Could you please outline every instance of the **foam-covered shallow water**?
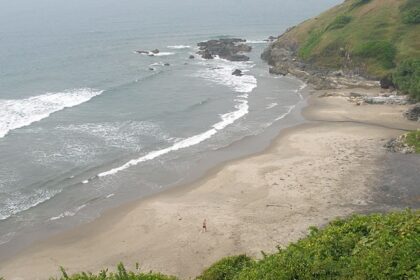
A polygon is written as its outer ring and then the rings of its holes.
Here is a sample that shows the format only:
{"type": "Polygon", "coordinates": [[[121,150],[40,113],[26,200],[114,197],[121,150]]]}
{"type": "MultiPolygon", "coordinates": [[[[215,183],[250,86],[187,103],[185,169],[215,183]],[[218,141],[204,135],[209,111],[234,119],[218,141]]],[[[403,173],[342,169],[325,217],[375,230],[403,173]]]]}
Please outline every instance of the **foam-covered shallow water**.
{"type": "MultiPolygon", "coordinates": [[[[0,195],[0,258],[38,239],[83,222],[89,221],[101,214],[104,210],[191,180],[217,164],[260,149],[269,142],[258,138],[265,133],[277,134],[281,127],[290,125],[298,119],[296,115],[302,103],[305,85],[291,77],[273,77],[268,73],[266,64],[259,57],[267,43],[264,39],[315,13],[313,9],[305,8],[304,1],[267,1],[275,7],[290,9],[282,16],[277,13],[261,18],[261,7],[252,1],[245,0],[242,11],[235,15],[237,22],[233,24],[226,15],[226,5],[234,7],[233,3],[225,3],[222,10],[213,5],[191,1],[176,4],[168,0],[161,2],[129,1],[117,8],[102,1],[103,9],[99,12],[96,5],[78,0],[57,4],[42,0],[36,4],[26,0],[27,11],[16,3],[8,3],[0,12],[0,32],[3,46],[0,50],[0,195]],[[195,55],[197,42],[223,36],[244,37],[253,48],[250,62],[232,62],[221,59],[204,60],[195,55]],[[32,11],[42,9],[56,24],[51,26],[32,11]],[[159,48],[159,53],[137,54],[135,50],[153,50],[159,48]],[[184,13],[192,7],[208,12],[184,13]],[[239,68],[245,75],[235,77],[232,72],[239,68]],[[218,20],[209,19],[206,15],[212,11],[218,20]],[[11,19],[21,19],[13,26],[9,25],[11,19]]],[[[319,11],[337,1],[320,1],[319,11]]]]}

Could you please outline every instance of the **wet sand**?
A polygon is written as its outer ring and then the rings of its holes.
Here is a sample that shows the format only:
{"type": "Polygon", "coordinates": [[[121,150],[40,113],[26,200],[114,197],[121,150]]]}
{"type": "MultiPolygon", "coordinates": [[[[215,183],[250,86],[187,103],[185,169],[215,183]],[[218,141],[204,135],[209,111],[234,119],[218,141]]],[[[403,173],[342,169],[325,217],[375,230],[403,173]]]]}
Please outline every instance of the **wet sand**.
{"type": "MultiPolygon", "coordinates": [[[[420,172],[413,168],[410,174],[398,174],[398,168],[391,168],[387,160],[397,161],[399,157],[391,156],[382,146],[391,138],[410,130],[420,128],[420,123],[407,121],[401,116],[408,106],[394,105],[365,105],[357,106],[341,96],[320,97],[325,91],[313,92],[303,113],[308,122],[292,128],[285,129],[267,150],[259,154],[224,164],[193,184],[173,189],[143,200],[109,211],[94,222],[76,228],[33,246],[0,264],[0,275],[8,279],[46,279],[59,274],[58,267],[63,266],[71,273],[84,270],[94,272],[107,267],[114,267],[119,262],[123,262],[132,269],[137,261],[144,271],[152,270],[174,275],[184,279],[196,276],[206,267],[222,257],[242,253],[260,257],[261,251],[270,252],[275,251],[277,246],[284,246],[306,235],[309,226],[321,226],[333,219],[351,214],[402,208],[407,206],[418,207],[418,201],[405,202],[404,196],[419,196],[418,191],[408,182],[407,190],[395,188],[402,179],[412,176],[412,183],[420,180],[420,172]],[[385,171],[395,173],[385,189],[380,177],[385,171]],[[207,219],[208,232],[201,233],[203,218],[207,219]]],[[[420,155],[410,156],[409,164],[420,166],[420,155]]],[[[340,90],[340,95],[348,94],[348,90],[340,90]]],[[[352,89],[358,92],[367,92],[362,89],[352,89]]],[[[368,90],[372,95],[378,90],[368,90]]]]}

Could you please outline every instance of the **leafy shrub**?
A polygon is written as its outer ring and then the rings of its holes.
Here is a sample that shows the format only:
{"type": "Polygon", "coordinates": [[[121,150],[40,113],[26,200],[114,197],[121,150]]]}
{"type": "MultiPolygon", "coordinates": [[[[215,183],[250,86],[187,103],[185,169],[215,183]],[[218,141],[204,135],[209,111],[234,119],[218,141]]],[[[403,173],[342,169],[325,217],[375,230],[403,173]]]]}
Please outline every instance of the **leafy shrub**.
{"type": "Polygon", "coordinates": [[[244,269],[249,267],[253,265],[254,261],[249,257],[245,255],[238,255],[240,256],[227,257],[217,262],[210,267],[202,273],[203,274],[195,279],[199,280],[232,280],[244,269]]]}
{"type": "Polygon", "coordinates": [[[120,263],[117,267],[117,273],[110,273],[106,270],[101,271],[100,273],[96,275],[89,272],[83,272],[69,276],[63,268],[61,268],[62,274],[61,280],[177,280],[177,278],[170,276],[166,276],[162,274],[158,273],[140,273],[130,272],[125,269],[124,265],[120,263]]]}
{"type": "Polygon", "coordinates": [[[397,88],[403,92],[409,94],[414,98],[420,100],[420,59],[408,59],[399,64],[396,70],[393,75],[393,81],[397,88]]]}
{"type": "Polygon", "coordinates": [[[308,59],[311,55],[313,50],[318,44],[320,41],[323,34],[323,33],[324,32],[312,30],[314,31],[311,31],[306,40],[303,44],[299,49],[298,52],[298,56],[304,59],[308,59]]]}
{"type": "Polygon", "coordinates": [[[403,22],[407,24],[416,24],[420,23],[420,8],[415,8],[408,11],[403,14],[403,22]]]}
{"type": "Polygon", "coordinates": [[[416,130],[418,131],[413,131],[408,133],[405,139],[405,140],[407,144],[415,149],[416,153],[420,153],[420,130],[416,130]]]}
{"type": "Polygon", "coordinates": [[[345,26],[349,23],[351,22],[352,18],[351,16],[343,15],[336,17],[333,22],[329,25],[328,24],[327,30],[331,30],[343,28],[345,26]]]}
{"type": "Polygon", "coordinates": [[[394,45],[387,41],[371,41],[362,44],[357,47],[354,52],[355,55],[364,58],[370,58],[374,59],[384,67],[384,68],[389,69],[395,67],[394,61],[397,51],[394,45]]]}
{"type": "Polygon", "coordinates": [[[354,216],[347,220],[338,220],[331,223],[325,228],[320,230],[315,228],[311,230],[310,236],[273,255],[267,257],[241,272],[234,280],[257,280],[274,279],[278,280],[301,279],[414,279],[420,278],[420,261],[418,254],[420,247],[420,211],[407,211],[385,215],[377,214],[367,216],[354,216]]]}

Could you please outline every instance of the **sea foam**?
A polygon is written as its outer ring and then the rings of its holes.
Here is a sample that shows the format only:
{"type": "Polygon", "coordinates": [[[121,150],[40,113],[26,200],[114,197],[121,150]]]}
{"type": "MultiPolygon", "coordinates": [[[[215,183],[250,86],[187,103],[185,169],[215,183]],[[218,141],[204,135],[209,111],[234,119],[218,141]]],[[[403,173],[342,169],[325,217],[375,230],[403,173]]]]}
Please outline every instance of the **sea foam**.
{"type": "Polygon", "coordinates": [[[167,46],[167,48],[172,49],[188,49],[192,47],[188,45],[174,45],[172,46],[167,46]]]}
{"type": "Polygon", "coordinates": [[[55,93],[47,93],[42,95],[30,97],[25,99],[0,99],[0,138],[4,137],[12,130],[27,126],[33,123],[49,117],[52,113],[60,111],[67,108],[76,106],[88,101],[94,97],[99,95],[104,92],[87,88],[81,88],[83,89],[78,89],[55,93]]]}
{"type": "Polygon", "coordinates": [[[52,190],[38,189],[28,194],[18,191],[14,193],[8,194],[6,198],[0,203],[1,207],[0,208],[0,220],[4,220],[18,213],[25,211],[38,205],[50,199],[59,193],[60,193],[60,190],[52,190]]]}
{"type": "Polygon", "coordinates": [[[248,93],[257,87],[257,80],[254,76],[246,74],[240,76],[232,75],[232,72],[238,69],[245,73],[251,69],[255,65],[250,62],[232,62],[222,59],[215,59],[211,61],[200,61],[199,63],[206,67],[198,72],[193,76],[199,77],[218,84],[226,86],[237,92],[242,93],[248,93]]]}

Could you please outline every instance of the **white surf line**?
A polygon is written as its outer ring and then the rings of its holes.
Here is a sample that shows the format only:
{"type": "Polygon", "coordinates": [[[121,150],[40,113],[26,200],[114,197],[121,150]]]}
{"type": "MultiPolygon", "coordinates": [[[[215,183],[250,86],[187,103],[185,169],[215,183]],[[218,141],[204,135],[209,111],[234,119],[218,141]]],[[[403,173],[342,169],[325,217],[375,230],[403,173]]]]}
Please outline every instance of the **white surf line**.
{"type": "Polygon", "coordinates": [[[182,140],[167,148],[151,152],[143,156],[136,159],[131,160],[119,167],[98,174],[97,177],[103,177],[115,174],[119,172],[143,162],[154,159],[161,156],[173,151],[177,151],[191,146],[196,145],[208,139],[209,139],[219,131],[223,129],[237,120],[249,113],[249,107],[247,99],[235,99],[240,103],[235,106],[238,110],[221,115],[221,121],[213,125],[211,129],[204,132],[182,140]]]}
{"type": "Polygon", "coordinates": [[[295,105],[293,105],[289,107],[288,111],[277,118],[274,120],[276,121],[280,120],[284,118],[291,113],[294,108],[297,106],[295,105]]]}
{"type": "Polygon", "coordinates": [[[47,93],[42,95],[30,97],[25,99],[0,99],[0,138],[6,136],[10,131],[31,125],[33,123],[49,117],[53,113],[72,107],[79,105],[88,101],[94,97],[103,93],[104,91],[95,90],[87,88],[83,88],[54,93],[47,93]]]}

